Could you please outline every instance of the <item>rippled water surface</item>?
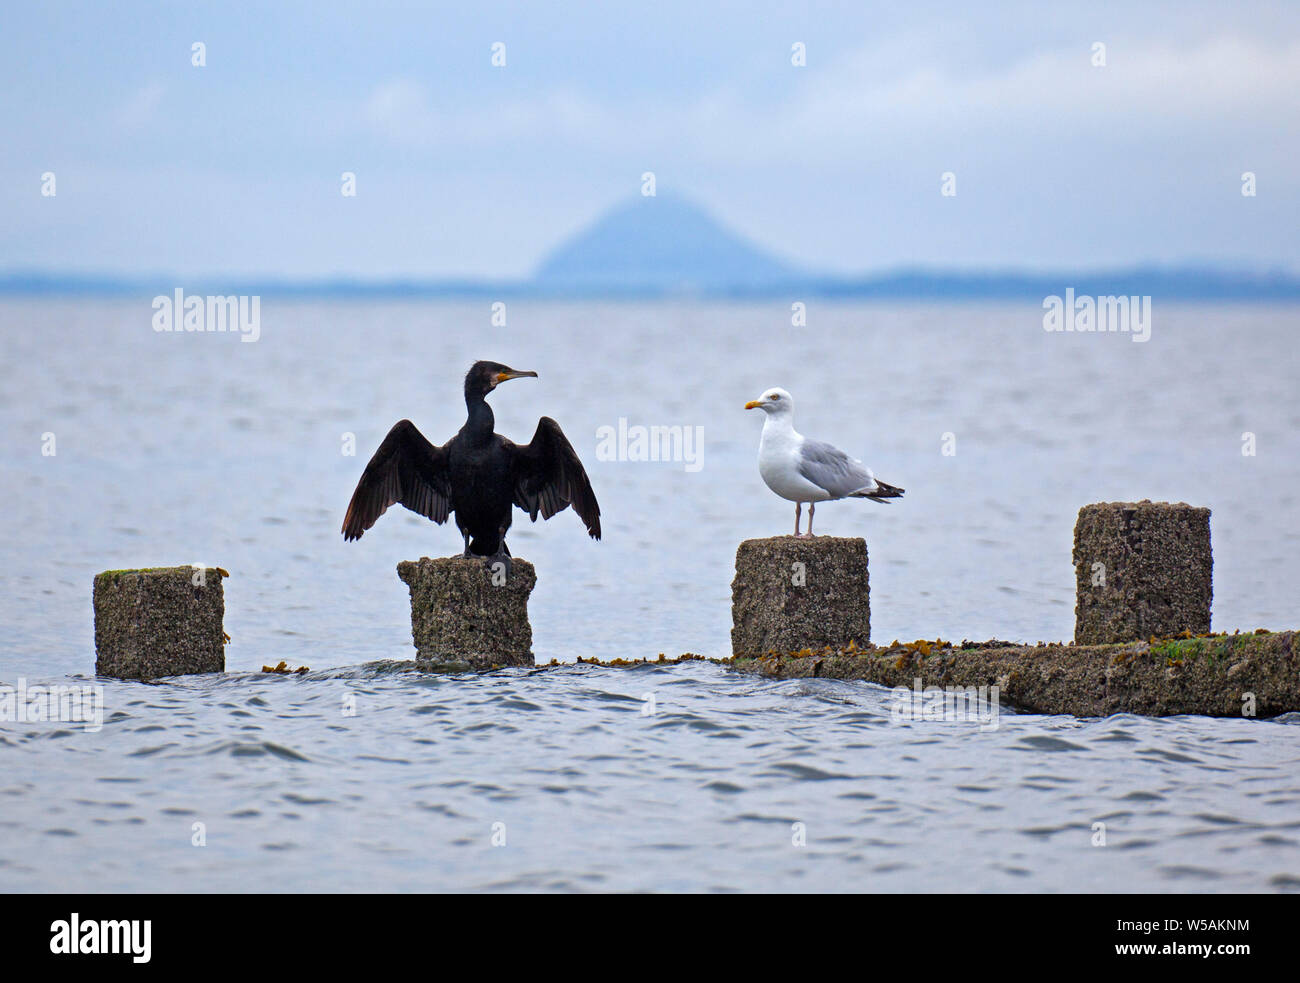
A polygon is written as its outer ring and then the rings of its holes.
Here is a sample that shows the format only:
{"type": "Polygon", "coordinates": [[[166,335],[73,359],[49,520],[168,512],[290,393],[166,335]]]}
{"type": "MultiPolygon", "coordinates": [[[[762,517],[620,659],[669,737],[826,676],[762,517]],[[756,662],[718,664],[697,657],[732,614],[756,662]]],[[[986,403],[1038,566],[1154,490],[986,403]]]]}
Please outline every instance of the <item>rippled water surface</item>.
{"type": "Polygon", "coordinates": [[[540,413],[557,417],[587,464],[604,509],[605,542],[591,543],[572,514],[511,531],[512,550],[539,567],[531,612],[539,661],[728,652],[730,566],[740,539],[786,532],[791,511],[762,487],[754,464],[759,422],[739,407],[771,384],[794,392],[800,429],[846,447],[909,492],[895,507],[833,502],[818,511],[819,532],[866,536],[871,550],[873,637],[1069,638],[1073,619],[1072,521],[1082,503],[1143,497],[1187,501],[1214,509],[1215,629],[1297,626],[1300,451],[1293,308],[1156,308],[1151,341],[1045,334],[1035,306],[810,306],[808,329],[790,329],[788,306],[510,304],[508,329],[490,327],[487,304],[282,303],[264,299],[261,341],[152,333],[148,301],[0,302],[0,394],[6,523],[0,578],[0,683],[94,682],[90,581],[100,569],[200,562],[226,567],[227,675],[140,684],[102,681],[106,721],[97,733],[69,723],[0,723],[0,890],[120,890],[1297,890],[1300,879],[1300,715],[1271,721],[1117,717],[1095,720],[1004,713],[995,732],[960,723],[893,722],[889,691],[857,682],[756,680],[705,662],[621,669],[574,666],[449,678],[413,670],[406,591],[393,570],[398,560],[458,550],[455,530],[392,511],[359,543],[343,544],[337,526],[360,468],[391,422],[407,416],[438,442],[463,421],[459,379],[476,356],[539,370],[540,379],[504,385],[492,398],[501,432],[527,440],[540,413]],[[627,422],[704,427],[703,467],[597,460],[595,430],[627,422]],[[312,672],[277,678],[256,671],[283,658],[312,672]]]}
{"type": "Polygon", "coordinates": [[[47,727],[5,732],[4,841],[0,875],[8,889],[419,890],[1144,890],[1167,891],[1300,889],[1300,714],[1269,722],[1117,717],[1100,720],[1003,714],[993,733],[962,723],[894,723],[888,691],[870,685],[817,680],[767,683],[703,663],[621,670],[582,666],[451,679],[426,676],[403,664],[375,663],[299,677],[236,676],[106,688],[112,713],[99,734],[47,727]],[[204,824],[207,846],[192,846],[195,822],[204,824]],[[1097,822],[1105,824],[1106,846],[1092,846],[1097,822]],[[351,696],[356,716],[340,712],[351,696]]]}

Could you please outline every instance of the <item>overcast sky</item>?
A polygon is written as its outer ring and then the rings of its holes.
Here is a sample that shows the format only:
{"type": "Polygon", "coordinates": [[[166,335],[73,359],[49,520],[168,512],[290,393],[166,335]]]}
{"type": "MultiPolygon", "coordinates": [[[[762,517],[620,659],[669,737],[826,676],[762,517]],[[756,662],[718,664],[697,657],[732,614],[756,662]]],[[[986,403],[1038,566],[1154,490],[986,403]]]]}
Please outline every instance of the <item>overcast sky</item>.
{"type": "Polygon", "coordinates": [[[1300,3],[1088,3],[1072,14],[1056,4],[709,3],[705,0],[552,4],[224,3],[7,3],[0,17],[0,270],[317,275],[514,277],[529,274],[548,249],[639,188],[645,170],[787,261],[833,272],[869,271],[909,264],[985,268],[1098,267],[1150,261],[1300,269],[1300,3]],[[357,197],[340,194],[343,171],[356,173],[357,197]],[[1240,193],[1244,171],[1256,173],[1257,197],[1240,193]],[[941,196],[941,174],[956,174],[956,197],[941,196]],[[195,41],[206,44],[206,68],[190,65],[195,41]],[[44,172],[56,174],[56,197],[40,195],[44,172]],[[491,65],[493,42],[505,43],[506,66],[491,65]],[[790,64],[795,42],[806,45],[806,67],[790,64]],[[1105,44],[1105,67],[1092,65],[1097,40],[1105,44]]]}

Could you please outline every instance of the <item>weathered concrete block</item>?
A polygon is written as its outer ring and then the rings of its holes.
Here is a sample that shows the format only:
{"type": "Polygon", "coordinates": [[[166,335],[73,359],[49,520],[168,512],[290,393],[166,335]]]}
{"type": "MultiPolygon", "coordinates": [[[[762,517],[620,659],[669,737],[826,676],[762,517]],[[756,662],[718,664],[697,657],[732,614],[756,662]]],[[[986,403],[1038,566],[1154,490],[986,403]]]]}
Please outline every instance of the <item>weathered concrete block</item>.
{"type": "Polygon", "coordinates": [[[93,591],[94,625],[97,675],[128,679],[147,679],[184,674],[221,672],[225,670],[223,618],[224,614],[223,569],[182,567],[108,571],[95,576],[93,591]]]}
{"type": "Polygon", "coordinates": [[[1028,646],[996,641],[983,643],[915,642],[883,648],[815,651],[802,656],[785,655],[738,658],[728,664],[734,669],[779,679],[816,678],[863,680],[901,689],[997,686],[996,700],[1031,713],[1095,717],[1126,713],[1160,716],[1191,714],[1238,718],[1271,717],[1300,710],[1300,631],[1167,640],[1152,645],[1146,640],[1110,645],[1086,646],[1057,644],[1028,646]]]}
{"type": "Polygon", "coordinates": [[[1175,635],[1187,630],[1196,635],[1210,631],[1212,594],[1212,561],[1209,509],[1144,500],[1136,503],[1100,503],[1081,507],[1076,524],[1073,551],[1077,588],[1075,643],[1081,645],[1104,644],[1175,635]]]}
{"type": "Polygon", "coordinates": [[[846,645],[851,641],[862,647],[869,643],[870,618],[867,546],[864,539],[820,536],[808,540],[785,536],[742,541],[737,551],[733,584],[732,652],[738,656],[846,645]]]}
{"type": "Polygon", "coordinates": [[[417,651],[417,664],[424,668],[451,671],[487,669],[504,666],[533,666],[532,635],[526,604],[537,579],[532,563],[514,557],[507,576],[503,567],[489,568],[482,559],[455,557],[432,559],[425,557],[417,562],[405,561],[398,564],[398,575],[410,588],[413,641],[417,651]]]}

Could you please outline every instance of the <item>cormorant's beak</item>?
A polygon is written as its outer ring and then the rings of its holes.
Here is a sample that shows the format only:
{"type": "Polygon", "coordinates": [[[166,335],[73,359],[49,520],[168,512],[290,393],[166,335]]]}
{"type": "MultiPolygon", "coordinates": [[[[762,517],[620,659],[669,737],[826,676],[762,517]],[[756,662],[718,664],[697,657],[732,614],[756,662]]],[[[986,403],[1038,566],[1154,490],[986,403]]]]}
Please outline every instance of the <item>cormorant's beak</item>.
{"type": "Polygon", "coordinates": [[[498,373],[495,379],[497,384],[508,380],[526,377],[532,377],[536,378],[539,375],[534,371],[520,371],[511,369],[498,373]]]}
{"type": "Polygon", "coordinates": [[[745,404],[744,408],[747,410],[760,407],[764,404],[762,400],[757,401],[750,401],[745,404]]]}

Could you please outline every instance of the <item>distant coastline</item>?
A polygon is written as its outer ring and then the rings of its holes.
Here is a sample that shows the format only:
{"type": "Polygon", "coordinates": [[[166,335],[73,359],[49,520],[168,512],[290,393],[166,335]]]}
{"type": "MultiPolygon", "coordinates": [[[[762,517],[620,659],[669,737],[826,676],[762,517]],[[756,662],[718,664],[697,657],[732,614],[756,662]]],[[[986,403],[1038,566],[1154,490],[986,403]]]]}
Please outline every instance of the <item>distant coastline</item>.
{"type": "Polygon", "coordinates": [[[1071,287],[1080,295],[1147,295],[1164,300],[1253,302],[1300,302],[1300,276],[1282,272],[1255,273],[1187,268],[1135,267],[1110,271],[1076,272],[977,272],[905,269],[855,277],[790,276],[759,283],[612,283],[592,284],[554,283],[539,279],[496,280],[399,278],[387,279],[335,278],[258,278],[215,276],[58,274],[40,271],[0,272],[0,296],[152,296],[171,292],[177,285],[192,293],[347,299],[392,298],[500,299],[504,298],[641,300],[664,299],[763,300],[775,298],[849,300],[1038,301],[1071,287]]]}
{"type": "Polygon", "coordinates": [[[677,193],[626,199],[605,210],[594,222],[549,250],[530,276],[514,278],[358,277],[342,274],[308,277],[213,274],[56,272],[48,269],[0,270],[0,295],[48,296],[53,295],[144,296],[171,295],[178,287],[191,294],[337,298],[566,299],[644,300],[649,299],[784,300],[1031,301],[1038,303],[1072,289],[1075,295],[1152,297],[1161,300],[1300,302],[1300,272],[1245,270],[1203,263],[1137,264],[1105,270],[962,269],[921,264],[856,274],[829,275],[773,253],[730,228],[703,207],[677,193]]]}

